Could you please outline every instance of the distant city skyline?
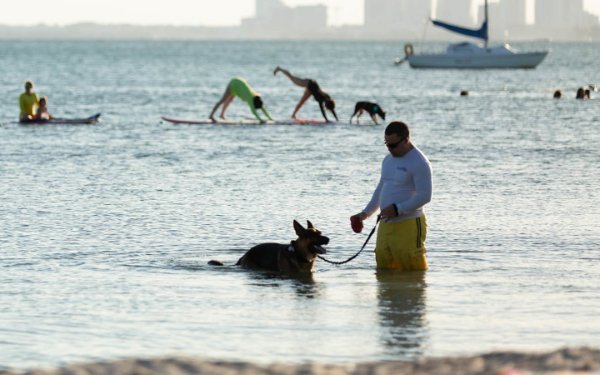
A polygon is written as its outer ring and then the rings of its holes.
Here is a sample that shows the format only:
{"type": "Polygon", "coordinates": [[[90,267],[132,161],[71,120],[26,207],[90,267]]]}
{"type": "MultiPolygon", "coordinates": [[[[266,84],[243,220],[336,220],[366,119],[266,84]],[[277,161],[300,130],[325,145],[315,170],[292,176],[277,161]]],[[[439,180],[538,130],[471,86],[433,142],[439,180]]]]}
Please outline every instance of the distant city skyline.
{"type": "MultiPolygon", "coordinates": [[[[253,0],[220,0],[216,2],[209,0],[157,0],[151,1],[131,0],[82,0],[78,1],[68,0],[30,0],[26,2],[9,1],[3,4],[0,19],[0,25],[36,25],[40,24],[63,25],[86,22],[106,24],[159,25],[190,26],[229,26],[240,25],[243,19],[255,16],[255,5],[253,0]]],[[[328,7],[328,26],[352,25],[362,25],[364,21],[364,0],[282,0],[285,5],[290,6],[314,5],[321,4],[328,7]]],[[[583,0],[584,9],[600,17],[600,0],[583,0]]],[[[474,0],[471,10],[471,18],[476,19],[479,5],[484,0],[474,0]]],[[[534,18],[533,7],[534,0],[526,0],[528,4],[527,18],[530,22],[534,18]]],[[[437,6],[437,0],[433,0],[433,14],[437,6]]]]}

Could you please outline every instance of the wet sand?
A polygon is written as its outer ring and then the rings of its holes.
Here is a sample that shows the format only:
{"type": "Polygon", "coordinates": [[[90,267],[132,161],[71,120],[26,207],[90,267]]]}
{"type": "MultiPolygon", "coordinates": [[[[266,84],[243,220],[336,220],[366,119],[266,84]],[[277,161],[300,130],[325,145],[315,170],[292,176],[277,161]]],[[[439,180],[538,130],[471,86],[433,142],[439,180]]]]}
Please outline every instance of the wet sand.
{"type": "Polygon", "coordinates": [[[413,362],[395,361],[362,363],[346,365],[332,365],[312,363],[306,364],[277,364],[261,365],[245,362],[207,360],[190,358],[140,359],[130,359],[107,362],[76,364],[62,368],[49,370],[31,370],[19,372],[0,371],[0,375],[134,375],[183,375],[192,374],[221,375],[312,375],[335,375],[350,374],[363,375],[420,374],[465,375],[485,374],[512,375],[541,374],[600,374],[600,350],[585,348],[568,348],[546,353],[498,352],[476,356],[421,359],[413,362]]]}

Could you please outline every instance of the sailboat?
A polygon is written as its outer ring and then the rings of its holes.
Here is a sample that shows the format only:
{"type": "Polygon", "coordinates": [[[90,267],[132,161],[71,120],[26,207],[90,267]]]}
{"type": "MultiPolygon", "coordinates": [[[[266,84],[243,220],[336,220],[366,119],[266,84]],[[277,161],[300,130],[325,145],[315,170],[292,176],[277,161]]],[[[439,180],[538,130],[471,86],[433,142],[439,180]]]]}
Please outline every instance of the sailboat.
{"type": "Polygon", "coordinates": [[[488,31],[488,0],[485,0],[483,25],[478,29],[470,29],[435,20],[431,20],[434,25],[465,36],[483,40],[483,45],[467,42],[453,43],[448,46],[445,53],[429,54],[413,54],[412,44],[405,45],[405,58],[397,63],[407,60],[412,68],[440,68],[473,69],[504,68],[513,69],[517,68],[530,69],[537,67],[544,59],[549,51],[529,52],[518,52],[507,44],[495,47],[488,47],[489,36],[488,31]]]}

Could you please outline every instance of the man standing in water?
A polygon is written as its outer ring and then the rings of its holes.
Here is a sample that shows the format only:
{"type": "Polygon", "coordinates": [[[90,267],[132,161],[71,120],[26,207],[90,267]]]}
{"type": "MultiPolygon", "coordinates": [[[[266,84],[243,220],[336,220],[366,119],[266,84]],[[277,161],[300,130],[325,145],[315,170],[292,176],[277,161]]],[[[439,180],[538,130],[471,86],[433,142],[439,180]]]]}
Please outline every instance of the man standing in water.
{"type": "Polygon", "coordinates": [[[385,130],[385,144],[390,154],[383,159],[380,180],[369,203],[363,211],[351,217],[352,229],[357,232],[361,231],[363,221],[380,209],[381,222],[377,232],[376,259],[378,269],[392,269],[408,271],[424,270],[428,269],[425,244],[427,229],[427,224],[423,206],[431,201],[432,191],[432,174],[430,162],[422,152],[411,141],[408,126],[402,122],[391,122],[385,130]]]}
{"type": "Polygon", "coordinates": [[[33,83],[30,79],[25,82],[25,92],[20,95],[19,100],[20,111],[19,120],[21,122],[25,122],[30,121],[34,119],[36,115],[36,109],[39,105],[39,99],[38,95],[34,92],[33,87],[33,83]]]}

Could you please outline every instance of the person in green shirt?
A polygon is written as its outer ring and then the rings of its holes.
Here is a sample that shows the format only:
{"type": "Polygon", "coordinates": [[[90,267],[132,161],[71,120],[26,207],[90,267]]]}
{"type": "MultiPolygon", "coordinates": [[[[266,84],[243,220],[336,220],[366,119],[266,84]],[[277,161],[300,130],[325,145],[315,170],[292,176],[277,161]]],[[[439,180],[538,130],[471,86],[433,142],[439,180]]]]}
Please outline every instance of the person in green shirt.
{"type": "Polygon", "coordinates": [[[229,105],[236,96],[247,103],[255,117],[262,123],[265,122],[257,113],[257,109],[261,109],[264,114],[269,120],[274,121],[264,107],[262,100],[259,94],[255,92],[243,78],[238,77],[231,79],[222,97],[215,105],[208,118],[215,123],[214,114],[219,106],[222,104],[223,106],[220,118],[225,119],[225,113],[229,105]]]}
{"type": "Polygon", "coordinates": [[[36,116],[36,109],[39,105],[39,99],[38,95],[34,91],[33,87],[33,83],[30,79],[25,82],[25,92],[20,95],[19,100],[20,111],[19,120],[21,122],[25,122],[33,120],[36,116]]]}

